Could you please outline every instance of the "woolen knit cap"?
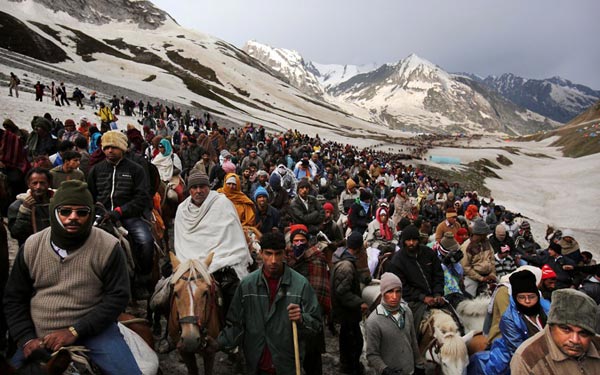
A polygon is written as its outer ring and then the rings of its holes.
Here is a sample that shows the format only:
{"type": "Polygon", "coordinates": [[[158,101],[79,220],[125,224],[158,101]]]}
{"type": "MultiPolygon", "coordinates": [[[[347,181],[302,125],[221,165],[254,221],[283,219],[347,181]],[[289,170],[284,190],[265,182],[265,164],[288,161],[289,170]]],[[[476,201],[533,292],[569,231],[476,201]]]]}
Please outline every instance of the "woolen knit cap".
{"type": "Polygon", "coordinates": [[[385,272],[381,277],[380,280],[380,291],[382,295],[391,290],[395,288],[399,288],[402,289],[402,283],[399,277],[393,273],[389,272],[385,272]]]}
{"type": "Polygon", "coordinates": [[[459,249],[460,247],[457,241],[456,241],[452,232],[445,232],[443,238],[441,239],[440,244],[446,252],[451,251],[455,251],[459,249]]]}
{"type": "Polygon", "coordinates": [[[102,136],[101,140],[103,149],[110,146],[123,150],[121,151],[126,151],[128,147],[127,144],[127,139],[126,135],[120,132],[121,131],[112,130],[107,132],[102,136]]]}
{"type": "Polygon", "coordinates": [[[355,187],[356,187],[356,183],[352,178],[348,178],[350,179],[346,180],[346,188],[349,190],[355,187]]]}
{"type": "Polygon", "coordinates": [[[290,241],[293,241],[294,237],[299,234],[302,235],[308,240],[309,238],[308,228],[303,224],[292,224],[290,227],[290,241]]]}
{"type": "Polygon", "coordinates": [[[562,254],[562,246],[559,244],[555,242],[550,242],[549,247],[548,249],[552,249],[554,251],[558,254],[562,254]]]}
{"type": "Polygon", "coordinates": [[[347,241],[347,247],[354,250],[361,249],[362,249],[363,245],[363,235],[358,232],[354,231],[348,236],[346,243],[347,241]]]}
{"type": "Polygon", "coordinates": [[[576,326],[586,330],[596,335],[596,314],[597,306],[594,300],[590,297],[582,292],[573,289],[567,288],[556,290],[552,293],[552,302],[547,323],[550,324],[568,324],[576,326]]]}
{"type": "Polygon", "coordinates": [[[557,278],[557,276],[554,270],[547,264],[545,264],[542,268],[542,280],[554,278],[557,278]]]}
{"type": "Polygon", "coordinates": [[[403,229],[401,234],[402,238],[402,243],[407,240],[420,240],[420,235],[419,231],[415,226],[411,224],[403,229]]]}
{"type": "Polygon", "coordinates": [[[334,209],[334,205],[329,202],[325,202],[323,205],[323,209],[326,211],[332,211],[333,213],[334,209]]]}
{"type": "Polygon", "coordinates": [[[192,169],[192,170],[189,174],[187,180],[187,185],[188,191],[191,187],[196,186],[206,186],[210,185],[208,176],[204,173],[201,171],[196,169],[192,169]]]}
{"type": "Polygon", "coordinates": [[[472,233],[478,235],[486,235],[490,233],[490,230],[488,225],[480,218],[477,219],[473,221],[472,233]]]}
{"type": "Polygon", "coordinates": [[[520,270],[522,271],[515,272],[510,275],[509,280],[510,281],[513,299],[516,301],[516,298],[519,293],[531,293],[538,294],[539,292],[538,288],[537,288],[535,275],[531,272],[527,270],[520,270]]]}
{"type": "Polygon", "coordinates": [[[261,196],[265,196],[265,197],[269,198],[269,196],[268,192],[264,187],[260,186],[258,186],[253,195],[255,202],[257,198],[261,196]]]}
{"type": "Polygon", "coordinates": [[[91,230],[95,213],[93,198],[87,184],[79,180],[69,180],[61,183],[60,187],[56,191],[50,201],[49,207],[50,211],[51,241],[57,246],[62,249],[71,250],[78,248],[86,241],[91,230]],[[56,209],[64,205],[85,206],[91,210],[87,220],[80,230],[75,233],[68,233],[60,221],[56,209]]]}

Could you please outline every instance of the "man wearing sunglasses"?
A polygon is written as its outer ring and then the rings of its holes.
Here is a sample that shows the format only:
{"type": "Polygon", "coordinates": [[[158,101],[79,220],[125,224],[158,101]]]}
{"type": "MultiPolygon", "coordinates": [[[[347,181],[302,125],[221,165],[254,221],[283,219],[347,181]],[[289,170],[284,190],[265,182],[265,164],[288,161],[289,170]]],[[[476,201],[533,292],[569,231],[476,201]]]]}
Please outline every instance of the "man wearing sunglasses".
{"type": "Polygon", "coordinates": [[[129,299],[129,282],[124,253],[116,238],[100,229],[93,227],[94,207],[92,196],[85,183],[77,180],[64,181],[50,202],[50,227],[30,236],[18,253],[7,286],[3,302],[10,333],[19,346],[12,361],[18,368],[34,350],[43,349],[53,352],[64,346],[82,345],[89,349],[89,358],[107,374],[141,374],[130,350],[116,324],[118,315],[125,309],[129,299]]]}

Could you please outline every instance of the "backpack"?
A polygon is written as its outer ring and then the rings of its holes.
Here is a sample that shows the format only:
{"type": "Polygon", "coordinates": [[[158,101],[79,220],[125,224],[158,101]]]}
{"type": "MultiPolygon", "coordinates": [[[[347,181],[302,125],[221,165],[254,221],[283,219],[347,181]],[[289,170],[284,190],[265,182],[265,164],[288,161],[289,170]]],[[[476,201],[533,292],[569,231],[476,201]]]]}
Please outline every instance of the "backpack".
{"type": "Polygon", "coordinates": [[[19,85],[21,83],[19,78],[17,77],[15,77],[16,84],[19,85]]]}

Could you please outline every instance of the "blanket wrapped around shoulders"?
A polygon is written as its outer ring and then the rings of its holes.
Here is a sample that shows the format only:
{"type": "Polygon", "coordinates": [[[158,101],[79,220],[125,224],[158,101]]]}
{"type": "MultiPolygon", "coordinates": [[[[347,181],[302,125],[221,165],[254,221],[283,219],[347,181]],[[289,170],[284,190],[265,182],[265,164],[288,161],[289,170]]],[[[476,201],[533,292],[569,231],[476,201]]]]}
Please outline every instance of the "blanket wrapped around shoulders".
{"type": "Polygon", "coordinates": [[[247,267],[252,261],[237,213],[232,203],[223,195],[214,191],[210,191],[206,199],[200,207],[193,204],[190,197],[186,198],[178,207],[174,225],[174,241],[175,253],[181,262],[190,259],[196,259],[205,260],[210,251],[214,251],[214,256],[209,269],[211,273],[228,266],[233,268],[240,280],[248,274],[247,267]]]}

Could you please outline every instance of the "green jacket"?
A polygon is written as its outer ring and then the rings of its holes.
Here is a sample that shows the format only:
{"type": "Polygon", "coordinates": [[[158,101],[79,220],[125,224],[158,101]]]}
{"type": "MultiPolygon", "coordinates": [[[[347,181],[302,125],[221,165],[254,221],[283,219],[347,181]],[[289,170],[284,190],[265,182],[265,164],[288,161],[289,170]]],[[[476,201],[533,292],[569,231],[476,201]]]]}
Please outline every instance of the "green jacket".
{"type": "Polygon", "coordinates": [[[305,277],[284,264],[284,270],[276,296],[270,308],[268,285],[260,268],[244,278],[237,289],[230,306],[225,327],[221,332],[218,339],[219,345],[223,350],[231,350],[236,346],[241,345],[245,354],[248,372],[252,374],[256,372],[265,345],[268,345],[278,375],[295,374],[295,364],[292,325],[288,317],[287,307],[291,303],[300,305],[302,310],[302,323],[298,325],[299,345],[301,359],[304,353],[304,340],[307,335],[315,335],[322,327],[320,308],[314,291],[305,277]]]}

